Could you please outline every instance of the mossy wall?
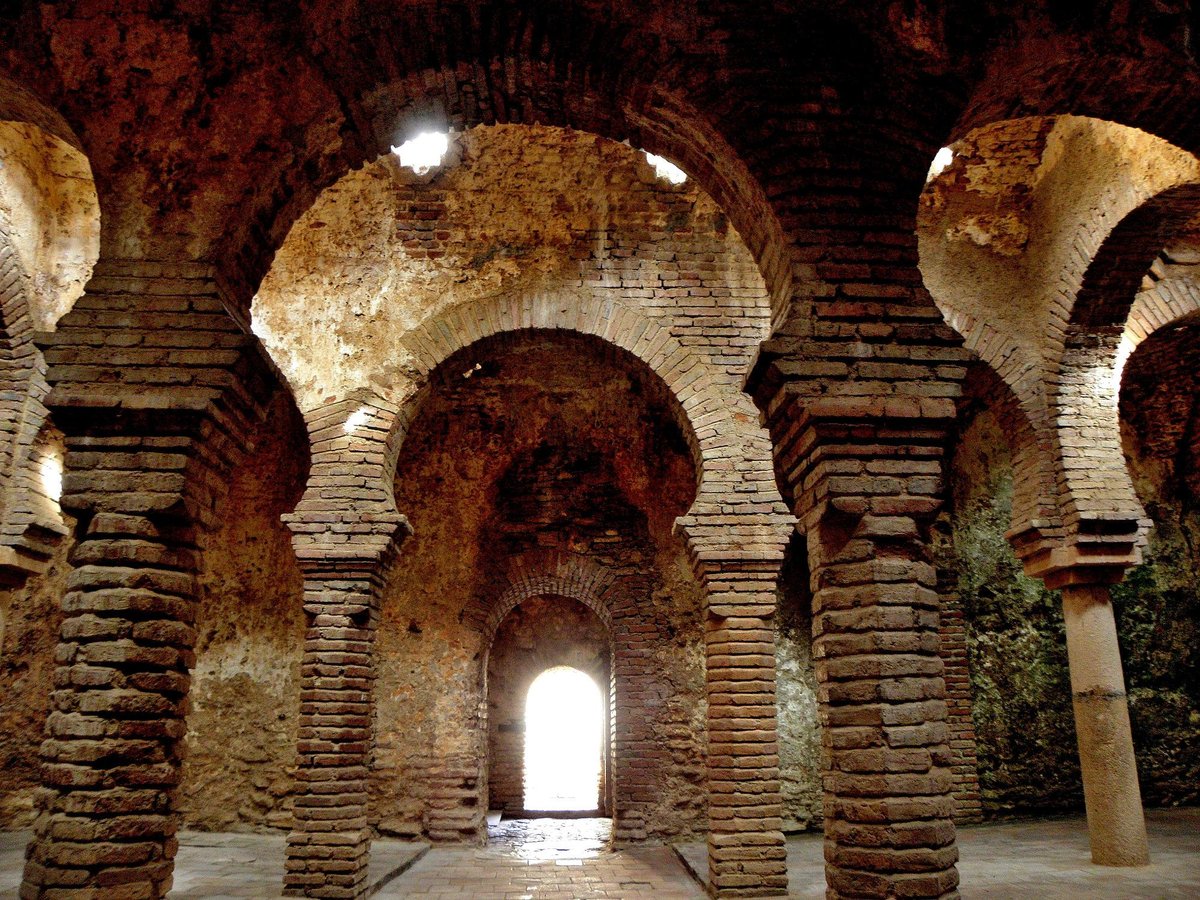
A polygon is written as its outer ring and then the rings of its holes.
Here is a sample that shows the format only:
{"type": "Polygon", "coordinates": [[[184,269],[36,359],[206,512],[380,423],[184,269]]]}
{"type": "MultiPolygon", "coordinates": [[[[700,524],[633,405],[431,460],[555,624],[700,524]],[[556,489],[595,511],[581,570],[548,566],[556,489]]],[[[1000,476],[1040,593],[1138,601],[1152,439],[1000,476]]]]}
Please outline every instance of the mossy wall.
{"type": "Polygon", "coordinates": [[[780,776],[785,831],[802,831],[820,828],[823,818],[823,798],[820,767],[821,739],[816,680],[812,657],[812,603],[805,537],[794,532],[786,552],[777,590],[776,643],[777,691],[777,725],[779,738],[780,776]]]}
{"type": "Polygon", "coordinates": [[[1123,442],[1136,488],[1154,526],[1142,565],[1113,590],[1144,801],[1157,806],[1200,803],[1200,328],[1193,326],[1160,331],[1143,343],[1126,364],[1121,399],[1123,442]]]}
{"type": "Polygon", "coordinates": [[[951,513],[939,546],[939,564],[947,568],[957,585],[966,619],[981,798],[985,814],[1074,808],[1083,802],[1071,703],[1063,620],[1058,592],[1047,591],[1040,581],[1026,577],[1004,534],[1010,523],[1013,489],[1012,462],[1004,432],[996,415],[985,408],[968,409],[951,465],[951,513]]]}
{"type": "MultiPolygon", "coordinates": [[[[1003,391],[985,374],[972,375],[960,433],[952,452],[950,510],[941,530],[939,561],[959,590],[966,615],[980,784],[985,815],[1078,809],[1082,801],[1060,596],[1026,575],[1004,535],[1010,524],[1013,488],[1012,461],[1005,430],[998,412],[1003,391]]],[[[1195,803],[1200,792],[1200,550],[1200,446],[1196,398],[1200,389],[1200,354],[1177,342],[1169,348],[1150,341],[1128,362],[1122,392],[1122,421],[1129,467],[1153,525],[1143,562],[1112,590],[1143,794],[1146,805],[1195,803]]]]}

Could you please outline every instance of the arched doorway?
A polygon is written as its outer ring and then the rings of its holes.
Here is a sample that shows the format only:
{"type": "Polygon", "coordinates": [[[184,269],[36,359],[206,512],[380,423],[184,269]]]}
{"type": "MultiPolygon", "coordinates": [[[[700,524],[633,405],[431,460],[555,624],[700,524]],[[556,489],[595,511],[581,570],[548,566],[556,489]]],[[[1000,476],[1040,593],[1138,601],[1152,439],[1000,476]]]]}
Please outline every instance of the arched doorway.
{"type": "Polygon", "coordinates": [[[527,693],[525,711],[524,776],[524,805],[526,809],[541,812],[597,812],[601,807],[605,716],[603,697],[594,680],[582,671],[569,666],[556,666],[546,670],[534,680],[527,693]]]}
{"type": "Polygon", "coordinates": [[[612,694],[611,637],[608,624],[583,602],[563,596],[543,595],[524,600],[504,616],[496,632],[487,660],[488,752],[488,809],[509,818],[611,816],[613,729],[610,706],[612,694]]]}

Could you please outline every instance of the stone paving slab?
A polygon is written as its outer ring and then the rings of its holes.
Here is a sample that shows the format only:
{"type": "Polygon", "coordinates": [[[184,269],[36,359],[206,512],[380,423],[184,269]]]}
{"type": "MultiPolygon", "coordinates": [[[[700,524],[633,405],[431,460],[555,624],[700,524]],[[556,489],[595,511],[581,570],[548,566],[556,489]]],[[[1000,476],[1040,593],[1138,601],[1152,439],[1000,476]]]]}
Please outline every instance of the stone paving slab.
{"type": "MultiPolygon", "coordinates": [[[[1115,868],[1092,865],[1084,816],[1009,822],[962,827],[958,830],[960,890],[964,899],[983,898],[990,900],[1051,897],[1055,900],[1194,900],[1200,896],[1200,808],[1149,810],[1146,815],[1153,864],[1140,868],[1115,868]]],[[[789,897],[810,900],[825,897],[822,834],[814,833],[787,838],[789,897]]],[[[707,857],[704,843],[689,843],[675,846],[680,858],[700,883],[707,883],[707,857]]]]}
{"type": "Polygon", "coordinates": [[[19,888],[23,870],[25,848],[32,834],[29,830],[21,831],[0,831],[0,900],[16,900],[19,894],[19,888]]]}

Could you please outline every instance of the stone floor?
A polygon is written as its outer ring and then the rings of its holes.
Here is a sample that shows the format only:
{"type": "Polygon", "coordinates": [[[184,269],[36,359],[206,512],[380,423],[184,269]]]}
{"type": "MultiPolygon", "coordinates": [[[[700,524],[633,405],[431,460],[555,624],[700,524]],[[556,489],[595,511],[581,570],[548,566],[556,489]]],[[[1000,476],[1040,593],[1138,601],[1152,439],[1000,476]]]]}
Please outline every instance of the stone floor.
{"type": "MultiPolygon", "coordinates": [[[[491,828],[489,844],[484,848],[438,847],[379,840],[373,844],[370,880],[380,900],[417,897],[468,898],[475,900],[569,900],[603,898],[672,900],[704,897],[703,891],[689,876],[680,858],[705,873],[704,845],[699,843],[680,846],[678,856],[668,847],[650,847],[614,853],[604,850],[610,824],[602,819],[548,820],[512,820],[491,828]]],[[[1091,866],[1082,816],[960,828],[962,893],[965,898],[1053,898],[1060,900],[1166,900],[1200,897],[1200,809],[1149,811],[1148,816],[1153,864],[1142,869],[1111,869],[1091,866]]],[[[277,898],[282,874],[283,837],[273,835],[183,833],[172,898],[277,898]]],[[[824,897],[820,835],[789,838],[788,857],[792,898],[824,897]]],[[[0,833],[0,900],[16,898],[27,832],[0,833]]]]}
{"type": "MultiPolygon", "coordinates": [[[[1078,816],[963,827],[959,831],[961,893],[964,898],[1053,898],[1057,900],[1178,900],[1200,898],[1200,808],[1147,811],[1152,864],[1144,868],[1120,869],[1091,865],[1085,820],[1078,816]]],[[[789,897],[824,898],[823,841],[819,834],[788,838],[789,897]]],[[[703,843],[680,845],[679,854],[702,879],[707,875],[707,860],[703,843]]]]}
{"type": "MultiPolygon", "coordinates": [[[[181,832],[171,900],[232,900],[246,898],[280,898],[283,869],[284,839],[282,835],[268,834],[181,832]]],[[[374,841],[367,881],[375,891],[380,891],[428,851],[428,845],[395,841],[374,841]]],[[[25,846],[31,836],[29,831],[0,832],[0,900],[16,900],[19,893],[25,846]]]]}
{"type": "Polygon", "coordinates": [[[610,822],[604,819],[539,819],[506,821],[489,829],[489,844],[483,848],[436,847],[376,896],[380,898],[440,897],[479,900],[581,900],[591,898],[681,900],[705,896],[668,847],[650,847],[613,853],[603,849],[610,833],[610,822]]]}

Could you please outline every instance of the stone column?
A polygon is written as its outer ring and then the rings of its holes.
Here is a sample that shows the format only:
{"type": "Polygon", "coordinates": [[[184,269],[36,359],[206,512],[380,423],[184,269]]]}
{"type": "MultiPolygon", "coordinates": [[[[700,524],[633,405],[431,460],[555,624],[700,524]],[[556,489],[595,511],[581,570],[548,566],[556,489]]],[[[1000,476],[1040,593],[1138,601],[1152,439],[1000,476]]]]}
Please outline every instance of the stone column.
{"type": "Polygon", "coordinates": [[[790,516],[761,515],[761,521],[738,521],[737,517],[711,518],[692,514],[679,522],[687,536],[693,565],[705,590],[709,816],[709,888],[718,897],[773,896],[787,893],[786,849],[783,836],[776,715],[775,620],[777,579],[792,521],[790,516]]]}
{"type": "Polygon", "coordinates": [[[288,836],[284,890],[287,895],[321,898],[353,898],[365,895],[371,833],[368,815],[368,780],[374,737],[374,646],[382,587],[401,539],[410,532],[406,520],[396,512],[389,477],[388,441],[395,433],[397,410],[366,395],[323,407],[307,416],[314,459],[306,492],[295,512],[282,517],[293,533],[293,544],[305,576],[304,603],[308,626],[303,654],[294,830],[288,836]]]}
{"type": "Polygon", "coordinates": [[[1062,594],[1074,712],[1084,788],[1086,810],[1093,863],[1114,866],[1140,866],[1149,864],[1150,860],[1117,635],[1108,586],[1093,584],[1064,584],[1062,594]]]}
{"type": "Polygon", "coordinates": [[[160,898],[170,889],[176,845],[176,791],[193,652],[198,532],[216,518],[228,471],[237,462],[251,417],[260,414],[268,380],[248,349],[252,343],[224,313],[209,272],[200,266],[124,261],[99,265],[87,293],[46,340],[47,380],[54,386],[46,402],[66,437],[63,507],[78,517],[78,541],[71,556],[52,697],[42,752],[43,791],[21,889],[21,898],[160,898]]]}
{"type": "Polygon", "coordinates": [[[1054,428],[1050,445],[1057,476],[1061,528],[1057,533],[1019,522],[1009,536],[1029,575],[1042,577],[1050,589],[1061,587],[1076,726],[1093,862],[1104,865],[1136,866],[1150,863],[1119,650],[1108,585],[1121,581],[1127,569],[1139,562],[1148,526],[1121,448],[1118,407],[1120,327],[1073,323],[1067,327],[1059,372],[1047,389],[1054,428]]]}

